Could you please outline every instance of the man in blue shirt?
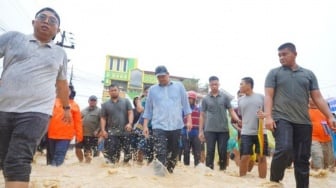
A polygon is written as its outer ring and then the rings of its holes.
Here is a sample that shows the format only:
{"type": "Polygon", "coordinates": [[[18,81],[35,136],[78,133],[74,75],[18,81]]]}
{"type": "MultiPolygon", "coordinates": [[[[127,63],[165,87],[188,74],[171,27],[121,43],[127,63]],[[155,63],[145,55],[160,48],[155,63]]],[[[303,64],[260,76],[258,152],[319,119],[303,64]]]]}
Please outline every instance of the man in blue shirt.
{"type": "MultiPolygon", "coordinates": [[[[154,138],[156,142],[155,142],[154,146],[156,153],[156,157],[167,169],[169,173],[172,173],[177,161],[178,149],[178,140],[182,129],[184,125],[182,114],[183,113],[187,119],[187,123],[186,124],[189,131],[192,126],[191,115],[191,111],[186,91],[182,83],[171,81],[169,75],[167,68],[164,66],[158,66],[155,70],[155,74],[157,77],[159,83],[150,87],[143,116],[144,120],[144,134],[147,138],[149,136],[148,123],[151,120],[154,138]]],[[[157,174],[158,175],[165,175],[163,174],[157,174]]]]}

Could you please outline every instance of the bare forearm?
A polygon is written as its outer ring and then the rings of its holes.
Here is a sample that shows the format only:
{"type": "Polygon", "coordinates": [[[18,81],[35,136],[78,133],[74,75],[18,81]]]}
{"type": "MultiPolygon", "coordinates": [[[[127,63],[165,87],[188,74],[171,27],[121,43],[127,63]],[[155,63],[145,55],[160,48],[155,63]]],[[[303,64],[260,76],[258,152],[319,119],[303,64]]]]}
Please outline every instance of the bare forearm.
{"type": "Polygon", "coordinates": [[[142,113],[144,110],[144,109],[140,102],[138,102],[136,108],[136,109],[138,113],[142,113]]]}
{"type": "Polygon", "coordinates": [[[333,117],[332,113],[331,113],[329,108],[327,104],[323,98],[316,100],[315,102],[319,109],[325,116],[329,118],[333,117]]]}
{"type": "Polygon", "coordinates": [[[264,111],[266,118],[268,117],[272,117],[272,111],[273,103],[274,89],[272,88],[267,88],[265,89],[264,106],[264,111]]]}
{"type": "Polygon", "coordinates": [[[106,125],[106,121],[105,118],[101,118],[100,122],[100,126],[101,130],[105,130],[106,125]]]}
{"type": "Polygon", "coordinates": [[[200,114],[199,123],[199,131],[203,131],[204,125],[204,113],[202,113],[200,114]]]}
{"type": "Polygon", "coordinates": [[[146,118],[144,118],[143,126],[146,127],[148,127],[148,119],[146,118]]]}
{"type": "Polygon", "coordinates": [[[56,84],[57,92],[57,97],[60,99],[63,106],[64,107],[69,106],[69,88],[67,80],[57,80],[56,84]]]}
{"type": "Polygon", "coordinates": [[[128,124],[131,124],[132,126],[134,118],[133,111],[131,110],[129,111],[128,112],[128,122],[129,120],[128,124]]]}
{"type": "Polygon", "coordinates": [[[236,122],[238,122],[240,119],[233,109],[231,108],[229,111],[232,119],[236,122]]]}
{"type": "Polygon", "coordinates": [[[265,112],[266,117],[271,117],[272,115],[272,109],[273,103],[272,99],[270,99],[266,97],[265,98],[265,102],[264,106],[265,112]]]}

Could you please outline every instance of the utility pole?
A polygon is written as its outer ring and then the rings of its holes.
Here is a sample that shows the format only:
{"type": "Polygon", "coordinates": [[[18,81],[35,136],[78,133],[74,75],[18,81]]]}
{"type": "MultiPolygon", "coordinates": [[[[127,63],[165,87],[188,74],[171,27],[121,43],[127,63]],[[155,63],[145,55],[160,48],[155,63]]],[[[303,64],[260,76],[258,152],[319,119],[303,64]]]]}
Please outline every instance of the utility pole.
{"type": "MultiPolygon", "coordinates": [[[[73,39],[73,34],[70,32],[63,31],[61,34],[61,41],[57,41],[56,44],[57,45],[62,46],[60,47],[73,49],[75,48],[74,37],[73,39]],[[71,36],[68,36],[69,35],[71,36]]],[[[73,76],[73,66],[72,64],[71,69],[69,84],[69,87],[72,87],[73,90],[73,82],[72,84],[73,76]]],[[[71,59],[68,59],[68,63],[70,60],[71,59]]]]}
{"type": "Polygon", "coordinates": [[[56,42],[56,44],[62,47],[67,48],[74,49],[75,47],[74,39],[73,37],[73,33],[64,31],[61,34],[61,41],[56,42]],[[65,44],[66,40],[68,44],[69,43],[70,45],[65,44]],[[69,37],[67,36],[70,35],[69,37]]]}
{"type": "Polygon", "coordinates": [[[73,73],[73,64],[71,67],[71,71],[70,76],[69,85],[72,85],[73,73]]]}

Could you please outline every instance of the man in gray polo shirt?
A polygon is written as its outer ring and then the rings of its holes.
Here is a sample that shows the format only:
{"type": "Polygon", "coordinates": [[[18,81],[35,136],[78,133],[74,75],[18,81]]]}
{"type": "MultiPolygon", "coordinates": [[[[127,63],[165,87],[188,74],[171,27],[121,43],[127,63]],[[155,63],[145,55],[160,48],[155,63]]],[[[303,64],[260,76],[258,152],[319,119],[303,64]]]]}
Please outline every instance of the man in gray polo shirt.
{"type": "Polygon", "coordinates": [[[130,143],[130,133],[133,127],[132,125],[134,116],[133,115],[132,105],[131,105],[130,101],[125,98],[121,98],[119,95],[120,91],[117,85],[112,84],[109,88],[109,92],[111,99],[102,104],[101,111],[101,117],[100,121],[101,127],[101,136],[105,137],[104,150],[104,156],[107,163],[117,164],[120,158],[121,148],[124,152],[124,164],[128,164],[128,162],[131,158],[130,143]]]}
{"type": "Polygon", "coordinates": [[[265,103],[266,127],[273,132],[275,139],[275,151],[272,159],[270,171],[270,180],[274,182],[278,182],[283,179],[285,170],[289,163],[293,161],[297,188],[304,188],[309,187],[309,160],[311,151],[312,133],[312,129],[308,111],[309,95],[313,100],[321,111],[328,119],[328,125],[335,130],[336,126],[334,118],[329,109],[326,102],[322,96],[319,89],[317,79],[313,72],[298,65],[295,60],[297,55],[295,44],[289,43],[284,43],[278,49],[278,54],[280,62],[282,66],[272,69],[267,75],[265,83],[265,103]]]}
{"type": "Polygon", "coordinates": [[[54,44],[53,39],[59,31],[60,19],[56,11],[50,8],[44,8],[36,13],[35,18],[32,23],[35,32],[31,35],[25,35],[19,32],[9,32],[0,36],[0,58],[4,57],[3,62],[3,68],[0,79],[0,167],[3,171],[6,188],[28,187],[30,178],[31,166],[30,164],[38,144],[45,133],[53,107],[57,91],[65,111],[64,120],[68,124],[71,120],[69,102],[68,98],[69,94],[67,79],[67,57],[65,51],[60,47],[54,44]]]}
{"type": "Polygon", "coordinates": [[[199,137],[202,142],[206,141],[206,166],[214,170],[214,159],[216,142],[218,147],[219,161],[219,170],[225,170],[227,166],[227,143],[229,139],[229,130],[228,126],[227,109],[232,117],[236,122],[241,122],[231,105],[231,101],[228,96],[218,90],[220,85],[218,77],[212,75],[209,79],[209,85],[211,90],[209,94],[204,97],[202,101],[201,106],[199,133],[199,137]]]}

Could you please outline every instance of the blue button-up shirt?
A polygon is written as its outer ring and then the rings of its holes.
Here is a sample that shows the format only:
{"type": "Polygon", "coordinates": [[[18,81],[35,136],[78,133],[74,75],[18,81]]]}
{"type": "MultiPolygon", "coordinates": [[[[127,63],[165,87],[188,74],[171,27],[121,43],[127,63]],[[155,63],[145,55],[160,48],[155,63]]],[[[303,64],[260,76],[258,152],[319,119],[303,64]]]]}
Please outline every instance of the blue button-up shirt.
{"type": "Polygon", "coordinates": [[[144,112],[143,117],[147,119],[152,119],[152,128],[155,129],[170,130],[174,130],[181,129],[184,125],[183,120],[182,113],[186,115],[191,114],[191,111],[186,91],[182,83],[178,82],[171,81],[168,85],[163,86],[158,84],[151,86],[149,90],[144,112]]]}

